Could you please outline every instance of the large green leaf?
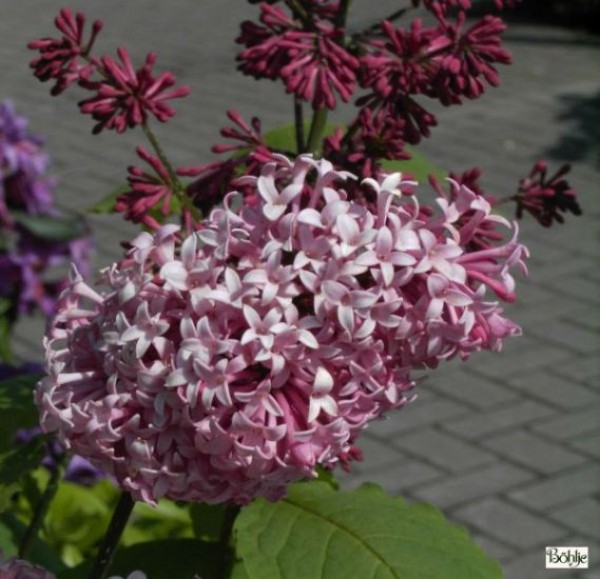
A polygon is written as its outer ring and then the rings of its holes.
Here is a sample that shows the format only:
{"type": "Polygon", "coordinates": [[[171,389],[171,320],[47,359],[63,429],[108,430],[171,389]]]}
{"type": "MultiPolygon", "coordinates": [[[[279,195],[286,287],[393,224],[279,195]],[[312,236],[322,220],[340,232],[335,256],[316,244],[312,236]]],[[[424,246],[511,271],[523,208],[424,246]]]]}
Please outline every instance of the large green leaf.
{"type": "Polygon", "coordinates": [[[40,377],[39,375],[26,375],[0,381],[0,454],[14,446],[13,439],[15,431],[19,428],[29,428],[38,425],[38,412],[33,400],[33,390],[40,377]]]}
{"type": "Polygon", "coordinates": [[[447,178],[447,173],[438,167],[420,153],[415,152],[413,148],[408,148],[412,158],[408,160],[382,160],[382,167],[389,172],[395,172],[410,173],[419,183],[426,183],[430,173],[441,180],[447,178]]]}
{"type": "MultiPolygon", "coordinates": [[[[116,575],[126,577],[135,570],[145,571],[149,579],[192,579],[196,574],[203,579],[218,579],[219,555],[213,544],[206,543],[193,539],[174,539],[172,540],[151,541],[119,549],[109,572],[109,576],[116,575]]],[[[85,579],[88,575],[91,564],[91,560],[65,572],[58,575],[58,579],[85,579]]]]}
{"type": "Polygon", "coordinates": [[[43,215],[30,215],[19,212],[13,212],[13,216],[18,223],[34,235],[43,239],[56,242],[67,242],[85,236],[88,232],[84,221],[78,217],[69,218],[65,217],[58,217],[43,215]]]}
{"type": "Polygon", "coordinates": [[[293,485],[287,498],[275,503],[259,500],[243,509],[235,524],[237,554],[240,560],[234,576],[244,577],[239,565],[243,565],[248,579],[304,579],[309,578],[346,579],[350,577],[382,579],[494,579],[503,577],[500,566],[471,541],[463,528],[450,524],[438,510],[426,504],[407,505],[401,499],[388,497],[379,487],[367,486],[353,492],[336,492],[326,483],[312,482],[293,485]]]}
{"type": "Polygon", "coordinates": [[[131,190],[128,185],[123,185],[108,194],[101,200],[88,208],[86,213],[97,214],[110,214],[115,212],[115,208],[116,202],[119,196],[131,190]]]}
{"type": "Polygon", "coordinates": [[[20,445],[13,450],[6,453],[0,456],[0,513],[7,509],[10,504],[10,500],[20,487],[21,479],[28,473],[37,468],[43,457],[45,449],[44,447],[45,437],[36,437],[26,444],[20,445]]]}

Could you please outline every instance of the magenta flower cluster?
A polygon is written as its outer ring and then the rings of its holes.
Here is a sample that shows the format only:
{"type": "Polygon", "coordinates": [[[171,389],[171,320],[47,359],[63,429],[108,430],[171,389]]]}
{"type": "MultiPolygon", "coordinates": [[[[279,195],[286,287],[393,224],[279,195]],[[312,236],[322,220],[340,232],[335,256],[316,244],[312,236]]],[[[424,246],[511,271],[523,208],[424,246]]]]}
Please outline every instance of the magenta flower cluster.
{"type": "Polygon", "coordinates": [[[153,235],[144,232],[133,240],[124,260],[103,271],[104,290],[89,286],[75,270],[46,340],[47,372],[36,393],[43,430],[55,433],[67,448],[92,460],[138,500],[154,503],[162,496],[177,500],[247,503],[257,496],[280,499],[290,481],[315,476],[318,464],[329,468],[353,455],[353,442],[369,422],[412,399],[414,369],[435,368],[440,362],[484,349],[499,350],[505,338],[519,334],[519,328],[505,317],[488,290],[502,300],[514,300],[513,267],[524,269],[525,248],[516,240],[516,224],[508,241],[467,249],[480,227],[512,228],[503,218],[493,215],[485,199],[456,182],[451,182],[452,196],[438,199],[439,212],[423,212],[413,194],[417,185],[398,174],[357,182],[353,174],[335,170],[330,162],[303,155],[292,161],[278,154],[256,176],[244,176],[237,182],[240,188],[255,189],[256,203],[240,203],[240,195],[233,190],[190,237],[180,239],[177,225],[165,225],[153,235]],[[363,201],[357,201],[356,189],[364,191],[363,201]]]}
{"type": "Polygon", "coordinates": [[[133,127],[146,124],[151,115],[163,123],[174,115],[174,111],[165,101],[186,96],[190,89],[184,86],[175,88],[175,77],[169,72],[154,75],[153,70],[157,55],[149,52],[143,66],[136,70],[126,49],[120,46],[117,50],[119,61],[106,54],[97,59],[90,54],[102,25],[101,21],[94,21],[89,39],[85,41],[85,16],[80,13],[74,14],[67,8],[61,10],[54,23],[61,34],[60,38],[45,38],[31,42],[28,47],[39,52],[39,56],[30,63],[35,75],[42,82],[53,81],[52,95],[58,95],[74,83],[95,94],[79,103],[81,113],[90,115],[96,122],[94,133],[110,128],[122,132],[133,127]]]}
{"type": "Polygon", "coordinates": [[[0,104],[0,298],[10,303],[8,315],[12,323],[20,314],[29,313],[39,307],[46,315],[53,312],[56,298],[64,286],[62,279],[51,279],[49,273],[67,262],[73,261],[83,272],[87,272],[87,262],[91,247],[91,240],[87,237],[79,237],[68,241],[44,238],[27,226],[28,218],[51,218],[60,216],[54,206],[53,190],[55,186],[54,182],[47,174],[49,160],[42,147],[43,139],[29,133],[26,118],[16,114],[13,106],[8,100],[0,104]]]}

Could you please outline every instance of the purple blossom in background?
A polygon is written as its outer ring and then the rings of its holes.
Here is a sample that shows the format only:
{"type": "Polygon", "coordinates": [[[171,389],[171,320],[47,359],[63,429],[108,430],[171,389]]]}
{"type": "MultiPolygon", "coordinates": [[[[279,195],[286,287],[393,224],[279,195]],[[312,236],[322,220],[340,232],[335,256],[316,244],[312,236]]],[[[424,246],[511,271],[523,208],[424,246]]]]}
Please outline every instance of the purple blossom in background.
{"type": "Polygon", "coordinates": [[[39,237],[23,225],[23,216],[48,217],[60,217],[53,207],[53,189],[56,183],[46,175],[49,159],[42,149],[43,139],[28,133],[26,119],[16,114],[10,100],[0,104],[0,297],[10,302],[7,315],[12,324],[19,315],[31,313],[38,307],[46,316],[53,313],[56,300],[65,285],[66,266],[70,261],[87,270],[92,244],[89,236],[63,241],[39,237]]]}

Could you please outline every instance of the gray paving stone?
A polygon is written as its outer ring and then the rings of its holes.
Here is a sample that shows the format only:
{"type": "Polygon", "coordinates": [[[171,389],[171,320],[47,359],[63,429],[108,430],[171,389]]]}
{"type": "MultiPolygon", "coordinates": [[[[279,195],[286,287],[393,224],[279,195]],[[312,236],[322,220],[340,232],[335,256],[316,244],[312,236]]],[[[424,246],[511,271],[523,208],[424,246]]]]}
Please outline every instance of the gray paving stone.
{"type": "Polygon", "coordinates": [[[554,415],[556,411],[547,405],[528,400],[520,400],[519,402],[504,405],[497,410],[493,410],[483,413],[473,413],[466,418],[458,420],[448,420],[443,422],[443,428],[451,432],[473,440],[504,430],[528,423],[537,419],[554,415]]]}
{"type": "Polygon", "coordinates": [[[545,552],[543,546],[515,558],[503,566],[503,569],[505,574],[504,579],[581,579],[583,570],[574,571],[558,569],[545,569],[545,552]]]}
{"type": "Polygon", "coordinates": [[[555,418],[548,420],[544,420],[532,428],[536,433],[553,438],[557,440],[566,440],[598,430],[600,418],[600,407],[595,405],[583,411],[574,412],[555,418]]]}
{"type": "Polygon", "coordinates": [[[381,485],[390,495],[399,495],[405,490],[440,478],[444,474],[439,470],[426,463],[413,459],[406,459],[395,464],[379,470],[375,469],[368,469],[349,475],[342,473],[336,475],[340,481],[342,489],[351,490],[357,488],[365,483],[371,482],[381,485]]]}
{"type": "Polygon", "coordinates": [[[576,408],[600,402],[600,396],[589,388],[579,385],[569,378],[552,373],[546,369],[521,376],[514,376],[508,380],[508,384],[526,394],[553,405],[565,408],[576,408]]]}
{"type": "Polygon", "coordinates": [[[586,498],[579,501],[560,508],[550,510],[548,516],[560,524],[569,526],[576,531],[585,535],[600,539],[600,500],[592,498],[586,498]]]}
{"type": "Polygon", "coordinates": [[[589,464],[582,468],[572,469],[565,473],[561,473],[535,483],[526,485],[520,489],[512,491],[509,495],[510,499],[532,508],[544,511],[558,505],[565,505],[570,502],[596,493],[600,487],[600,464],[589,464]]]}
{"type": "Polygon", "coordinates": [[[502,456],[507,457],[520,464],[543,473],[553,473],[561,470],[579,465],[586,462],[586,458],[578,453],[568,451],[564,447],[523,431],[518,431],[508,434],[502,435],[487,439],[483,442],[484,446],[497,452],[502,456]]]}
{"type": "Polygon", "coordinates": [[[455,472],[488,463],[493,462],[494,458],[491,454],[480,449],[449,434],[445,434],[430,428],[423,428],[417,433],[395,439],[393,444],[409,453],[422,458],[448,471],[455,472]]]}
{"type": "Polygon", "coordinates": [[[600,376],[600,359],[594,355],[589,357],[575,357],[570,361],[557,364],[551,364],[549,370],[567,378],[573,380],[591,380],[600,376]]]}
{"type": "Polygon", "coordinates": [[[452,374],[448,376],[436,376],[431,378],[431,388],[457,400],[471,404],[479,408],[490,408],[496,405],[519,399],[515,393],[495,382],[491,381],[486,377],[462,370],[463,371],[456,371],[452,374]]]}
{"type": "Polygon", "coordinates": [[[469,413],[469,409],[463,405],[429,389],[427,383],[417,387],[417,398],[399,412],[389,412],[384,420],[375,422],[370,425],[369,432],[383,438],[392,437],[401,433],[437,423],[449,418],[469,413]]]}
{"type": "Polygon", "coordinates": [[[580,328],[567,321],[552,321],[551,323],[541,324],[530,329],[530,333],[565,348],[572,349],[581,353],[600,353],[600,335],[596,332],[580,328]]]}
{"type": "Polygon", "coordinates": [[[563,528],[541,517],[533,515],[498,498],[487,498],[472,503],[451,513],[454,518],[462,521],[507,544],[523,550],[539,545],[544,545],[562,536],[566,533],[563,528]]]}
{"type": "Polygon", "coordinates": [[[600,431],[592,435],[579,438],[570,441],[569,445],[575,449],[579,451],[590,455],[596,457],[594,458],[600,459],[600,431]]]}
{"type": "Polygon", "coordinates": [[[421,486],[410,494],[417,498],[431,502],[441,508],[453,507],[457,504],[466,502],[486,496],[503,493],[518,485],[532,480],[536,477],[532,472],[505,462],[497,462],[489,466],[480,468],[469,472],[449,477],[444,477],[441,481],[421,486]]]}
{"type": "Polygon", "coordinates": [[[500,562],[514,558],[515,554],[514,548],[508,546],[483,534],[476,533],[471,535],[472,540],[476,543],[490,556],[500,562]]]}

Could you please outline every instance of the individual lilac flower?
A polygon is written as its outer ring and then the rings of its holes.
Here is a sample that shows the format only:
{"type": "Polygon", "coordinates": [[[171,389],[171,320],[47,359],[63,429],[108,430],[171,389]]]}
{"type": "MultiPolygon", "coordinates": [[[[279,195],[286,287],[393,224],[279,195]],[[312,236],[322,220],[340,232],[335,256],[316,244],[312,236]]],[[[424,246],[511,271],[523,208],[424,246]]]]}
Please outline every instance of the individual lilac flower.
{"type": "Polygon", "coordinates": [[[544,227],[550,227],[554,222],[563,223],[564,219],[562,214],[570,212],[574,215],[581,215],[582,211],[577,199],[577,193],[563,177],[570,171],[570,166],[566,164],[559,168],[557,172],[549,178],[547,174],[547,163],[539,160],[534,166],[528,176],[520,181],[518,193],[513,197],[517,204],[517,218],[521,218],[525,211],[529,213],[544,227]]]}
{"type": "Polygon", "coordinates": [[[175,84],[175,77],[169,72],[154,76],[152,70],[157,58],[156,53],[149,53],[143,66],[136,71],[125,48],[119,47],[117,51],[121,64],[108,56],[101,57],[98,66],[103,71],[103,80],[97,81],[82,79],[78,82],[85,88],[96,91],[96,95],[79,103],[81,113],[90,114],[97,123],[92,132],[97,133],[105,129],[113,129],[120,133],[130,128],[147,123],[150,114],[161,122],[165,122],[175,114],[174,110],[164,102],[174,98],[181,98],[187,96],[191,90],[186,86],[172,88],[175,84]]]}
{"type": "Polygon", "coordinates": [[[46,338],[47,375],[39,384],[35,395],[44,431],[54,433],[69,450],[92,460],[138,500],[154,503],[162,497],[188,501],[247,503],[259,495],[277,501],[292,481],[316,476],[316,467],[347,463],[359,434],[370,421],[412,400],[412,369],[435,366],[455,356],[464,358],[481,349],[500,349],[505,338],[519,333],[516,325],[503,317],[500,306],[485,299],[490,289],[501,299],[513,299],[512,267],[524,267],[525,250],[516,239],[481,250],[466,250],[452,223],[474,207],[458,200],[438,217],[420,212],[414,195],[401,195],[407,184],[401,175],[386,175],[356,185],[353,175],[335,170],[330,162],[301,155],[295,162],[279,155],[263,167],[259,176],[244,175],[243,186],[256,190],[257,204],[237,203],[235,190],[201,223],[198,232],[181,240],[177,226],[164,226],[153,235],[144,232],[131,243],[125,258],[102,273],[103,288],[92,289],[75,270],[46,338]],[[376,201],[362,204],[347,198],[347,183],[370,190],[376,201]]]}
{"type": "Polygon", "coordinates": [[[3,579],[56,579],[54,574],[37,565],[21,559],[13,558],[4,559],[2,549],[0,549],[0,577],[3,579]]]}
{"type": "Polygon", "coordinates": [[[46,38],[30,42],[28,48],[39,51],[40,56],[32,61],[30,65],[38,79],[44,82],[50,80],[56,81],[51,91],[51,95],[57,95],[64,91],[69,85],[90,74],[93,70],[93,65],[89,60],[89,55],[98,34],[104,25],[97,19],[92,25],[91,34],[88,40],[84,40],[85,17],[81,12],[74,15],[69,9],[63,8],[55,20],[55,25],[62,34],[60,39],[46,38]]]}

